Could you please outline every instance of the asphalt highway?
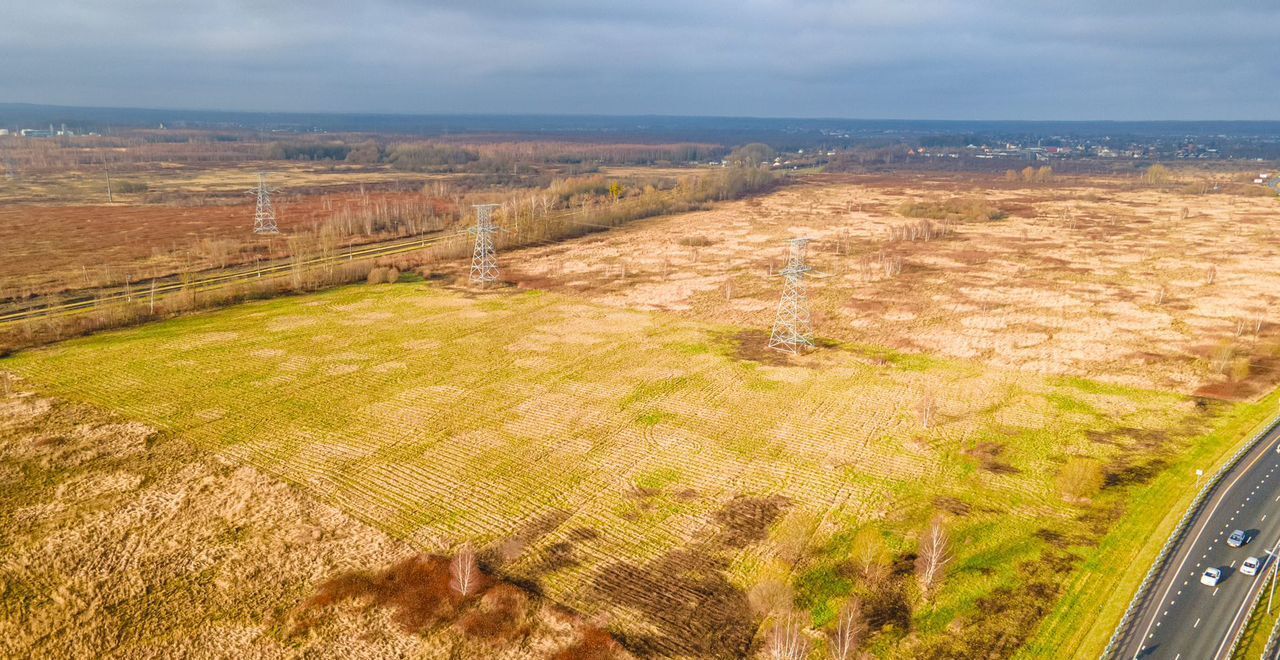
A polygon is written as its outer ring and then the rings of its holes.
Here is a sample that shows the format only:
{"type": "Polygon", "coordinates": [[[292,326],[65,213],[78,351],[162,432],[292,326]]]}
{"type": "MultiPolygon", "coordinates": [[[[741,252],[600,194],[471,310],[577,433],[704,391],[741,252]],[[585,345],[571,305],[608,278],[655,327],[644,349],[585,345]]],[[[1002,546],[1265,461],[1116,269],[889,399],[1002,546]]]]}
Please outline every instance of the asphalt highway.
{"type": "MultiPolygon", "coordinates": [[[[1234,638],[1246,621],[1252,604],[1269,594],[1261,592],[1263,572],[1274,568],[1270,554],[1280,542],[1280,454],[1276,450],[1280,429],[1274,429],[1223,478],[1180,541],[1118,647],[1117,658],[1167,658],[1173,660],[1215,660],[1228,658],[1234,638]],[[1209,566],[1222,569],[1222,579],[1216,587],[1201,584],[1201,576],[1209,566]],[[1239,568],[1250,555],[1264,562],[1255,577],[1243,574],[1239,568]],[[1232,548],[1226,543],[1229,536],[1236,529],[1246,531],[1250,540],[1241,548],[1232,548]]],[[[1280,608],[1280,592],[1276,593],[1276,606],[1280,608]]]]}

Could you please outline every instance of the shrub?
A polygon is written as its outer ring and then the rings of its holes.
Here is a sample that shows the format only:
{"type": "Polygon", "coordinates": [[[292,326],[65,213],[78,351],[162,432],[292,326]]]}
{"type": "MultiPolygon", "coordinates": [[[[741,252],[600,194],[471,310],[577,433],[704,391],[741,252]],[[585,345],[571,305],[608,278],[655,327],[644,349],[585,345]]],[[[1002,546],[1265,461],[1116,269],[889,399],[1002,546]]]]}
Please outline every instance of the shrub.
{"type": "Polygon", "coordinates": [[[149,187],[147,183],[123,180],[112,181],[112,187],[115,192],[126,194],[135,193],[144,193],[148,191],[149,187]]]}
{"type": "Polygon", "coordinates": [[[787,611],[791,608],[794,598],[793,589],[781,579],[765,578],[751,587],[747,595],[747,601],[752,611],[763,616],[779,612],[787,611]]]}
{"type": "Polygon", "coordinates": [[[479,155],[474,151],[458,147],[430,144],[420,144],[418,145],[399,145],[393,148],[388,159],[394,168],[406,171],[426,171],[474,162],[479,159],[479,155]]]}
{"type": "Polygon", "coordinates": [[[991,221],[1003,219],[1008,216],[1004,211],[990,204],[984,199],[976,197],[955,197],[944,200],[907,202],[899,206],[897,212],[904,217],[925,218],[939,220],[957,219],[967,221],[991,221]]]}
{"type": "Polygon", "coordinates": [[[1104,477],[1101,466],[1096,460],[1083,457],[1073,457],[1068,459],[1058,475],[1057,484],[1064,498],[1068,500],[1087,500],[1096,494],[1103,487],[1104,477]]]}
{"type": "Polygon", "coordinates": [[[746,165],[757,165],[763,163],[770,162],[776,157],[776,151],[768,145],[761,143],[752,143],[737,148],[732,151],[727,158],[730,162],[746,165]]]}
{"type": "Polygon", "coordinates": [[[1142,176],[1142,180],[1147,183],[1157,185],[1167,183],[1171,180],[1171,174],[1166,166],[1159,164],[1154,164],[1145,171],[1142,176]]]}
{"type": "Polygon", "coordinates": [[[351,149],[346,156],[345,160],[350,163],[365,164],[372,164],[381,162],[384,155],[382,150],[376,141],[368,140],[351,149]]]}

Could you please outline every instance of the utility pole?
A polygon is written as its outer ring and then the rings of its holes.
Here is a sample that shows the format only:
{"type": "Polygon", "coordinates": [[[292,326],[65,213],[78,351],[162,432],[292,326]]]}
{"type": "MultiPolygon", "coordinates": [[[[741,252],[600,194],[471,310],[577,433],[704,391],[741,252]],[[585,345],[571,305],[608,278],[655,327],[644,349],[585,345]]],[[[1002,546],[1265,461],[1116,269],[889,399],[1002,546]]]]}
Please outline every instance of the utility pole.
{"type": "Polygon", "coordinates": [[[1270,551],[1266,551],[1268,564],[1266,567],[1271,569],[1271,582],[1267,610],[1269,616],[1272,612],[1272,604],[1275,592],[1277,579],[1280,579],[1280,573],[1276,573],[1280,568],[1280,556],[1277,555],[1277,551],[1280,551],[1280,538],[1270,551]]]}
{"type": "Polygon", "coordinates": [[[792,354],[799,354],[804,348],[813,346],[811,317],[809,310],[805,277],[812,269],[806,263],[807,244],[812,240],[807,238],[791,239],[789,259],[786,267],[778,273],[784,278],[784,288],[768,344],[769,348],[792,354]]]}
{"type": "Polygon", "coordinates": [[[110,167],[109,163],[105,163],[106,177],[106,190],[108,198],[108,203],[113,203],[113,197],[111,183],[111,178],[110,167]]]}
{"type": "Polygon", "coordinates": [[[472,262],[470,272],[470,280],[473,285],[485,285],[497,280],[499,273],[496,256],[496,250],[494,238],[497,229],[492,220],[492,212],[500,205],[494,204],[474,205],[477,215],[477,226],[470,230],[475,236],[472,262]]]}
{"type": "Polygon", "coordinates": [[[253,233],[258,234],[264,234],[271,235],[279,233],[277,225],[275,212],[270,197],[271,193],[276,191],[267,187],[265,172],[258,172],[258,186],[254,189],[247,192],[256,196],[256,202],[255,219],[253,233]]]}

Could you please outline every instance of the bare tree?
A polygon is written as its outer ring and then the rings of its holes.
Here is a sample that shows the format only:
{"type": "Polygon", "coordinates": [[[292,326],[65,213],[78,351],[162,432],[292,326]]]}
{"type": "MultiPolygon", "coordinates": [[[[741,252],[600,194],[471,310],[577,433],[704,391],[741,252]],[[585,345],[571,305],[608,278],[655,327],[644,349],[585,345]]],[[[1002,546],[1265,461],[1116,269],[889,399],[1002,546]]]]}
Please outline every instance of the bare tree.
{"type": "Polygon", "coordinates": [[[838,616],[835,629],[828,634],[828,649],[832,660],[853,660],[866,630],[866,626],[862,617],[861,604],[855,599],[849,599],[842,607],[838,616]]]}
{"type": "Polygon", "coordinates": [[[1211,365],[1214,371],[1222,374],[1226,374],[1230,365],[1236,354],[1236,346],[1229,340],[1221,340],[1214,349],[1211,355],[1211,365]]]}
{"type": "Polygon", "coordinates": [[[862,578],[873,587],[877,586],[889,577],[889,568],[887,560],[887,553],[883,539],[878,529],[869,525],[859,530],[855,535],[852,541],[851,553],[860,571],[862,578]]]}
{"type": "Polygon", "coordinates": [[[793,614],[784,614],[775,619],[766,650],[768,657],[772,660],[803,660],[807,657],[809,650],[809,640],[805,635],[797,617],[793,614]]]}
{"type": "Polygon", "coordinates": [[[948,535],[941,516],[934,518],[921,540],[916,563],[917,580],[923,596],[926,601],[932,598],[942,581],[946,565],[952,560],[948,535]]]}
{"type": "Polygon", "coordinates": [[[921,425],[926,430],[931,427],[935,414],[937,405],[934,393],[930,390],[926,390],[917,405],[917,411],[921,425]]]}
{"type": "Polygon", "coordinates": [[[450,588],[463,597],[471,595],[478,588],[479,578],[479,571],[477,566],[474,552],[469,544],[464,544],[460,549],[450,565],[450,588]]]}

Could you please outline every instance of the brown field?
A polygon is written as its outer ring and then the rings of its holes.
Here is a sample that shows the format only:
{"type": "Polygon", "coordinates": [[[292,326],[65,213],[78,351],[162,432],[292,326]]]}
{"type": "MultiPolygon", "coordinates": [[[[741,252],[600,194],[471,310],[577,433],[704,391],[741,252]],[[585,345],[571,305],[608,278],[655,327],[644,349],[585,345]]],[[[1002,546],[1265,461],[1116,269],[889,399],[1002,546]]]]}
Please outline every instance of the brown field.
{"type": "MultiPolygon", "coordinates": [[[[0,295],[29,295],[59,288],[88,287],[132,281],[184,271],[225,266],[289,255],[287,236],[315,228],[345,211],[394,207],[432,209],[444,214],[454,203],[418,192],[359,192],[281,195],[275,203],[281,236],[256,236],[252,234],[254,207],[250,196],[228,205],[133,204],[91,205],[0,205],[0,244],[6,245],[6,258],[0,264],[0,295]]],[[[371,238],[355,236],[342,239],[343,244],[371,238]]]]}
{"type": "Polygon", "coordinates": [[[282,657],[627,658],[606,634],[514,586],[486,578],[477,593],[465,599],[448,590],[448,558],[420,555],[411,547],[252,468],[195,450],[187,443],[137,423],[116,419],[88,407],[26,393],[13,393],[7,375],[0,393],[0,520],[5,560],[0,565],[0,657],[282,657]]]}
{"type": "Polygon", "coordinates": [[[1248,397],[1274,384],[1279,331],[1270,310],[1280,290],[1280,208],[1273,197],[1250,194],[1198,194],[1183,187],[1145,187],[1132,180],[1077,178],[1026,186],[991,177],[924,175],[888,177],[824,176],[762,198],[727,204],[712,210],[663,218],[564,244],[528,250],[506,256],[507,277],[523,286],[568,291],[617,307],[667,310],[714,322],[769,329],[781,284],[773,274],[785,263],[788,238],[811,237],[810,260],[818,274],[810,280],[817,335],[831,339],[976,360],[996,366],[1043,373],[1080,375],[1109,382],[1225,397],[1248,397]],[[978,199],[1008,216],[1000,220],[931,219],[927,241],[918,218],[901,215],[903,204],[978,199]]]}
{"type": "MultiPolygon", "coordinates": [[[[375,186],[401,183],[420,187],[425,181],[450,180],[454,176],[392,171],[383,166],[361,166],[330,162],[320,163],[265,161],[251,161],[232,163],[183,164],[162,162],[112,167],[114,202],[128,204],[167,201],[179,201],[190,204],[217,199],[226,200],[248,199],[244,192],[255,186],[258,171],[268,171],[273,185],[282,189],[319,193],[328,189],[347,190],[360,185],[375,186]],[[147,184],[146,192],[122,192],[121,183],[147,184]]],[[[0,204],[102,204],[107,202],[105,167],[80,166],[25,173],[13,180],[0,179],[0,204]]]]}

